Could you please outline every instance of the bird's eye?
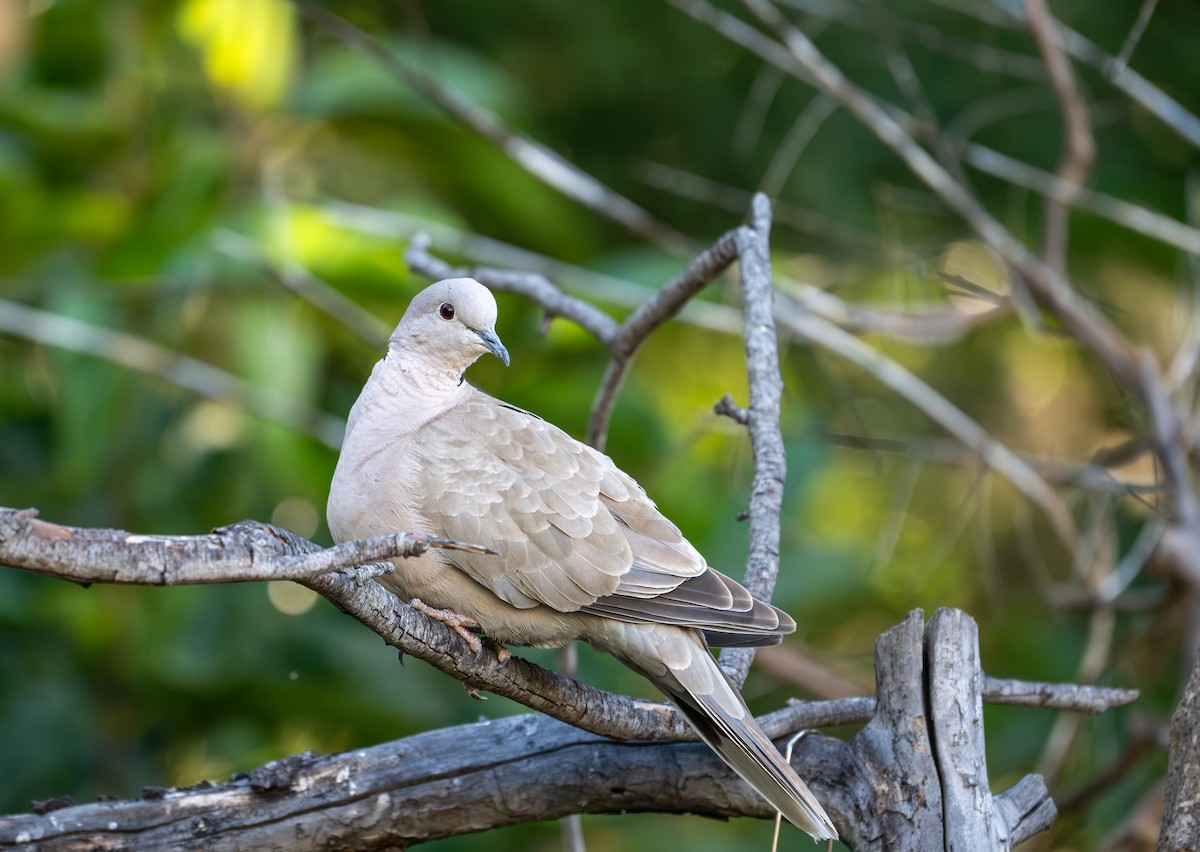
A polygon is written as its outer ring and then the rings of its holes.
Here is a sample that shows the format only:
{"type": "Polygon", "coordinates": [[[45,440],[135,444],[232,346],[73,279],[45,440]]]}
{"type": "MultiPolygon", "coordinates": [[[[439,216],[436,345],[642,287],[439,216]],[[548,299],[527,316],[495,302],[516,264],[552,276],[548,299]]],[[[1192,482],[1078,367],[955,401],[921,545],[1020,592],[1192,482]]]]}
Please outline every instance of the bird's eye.
{"type": "Polygon", "coordinates": [[[455,316],[455,308],[451,303],[447,302],[441,304],[438,310],[440,316],[445,320],[452,320],[455,316]]]}

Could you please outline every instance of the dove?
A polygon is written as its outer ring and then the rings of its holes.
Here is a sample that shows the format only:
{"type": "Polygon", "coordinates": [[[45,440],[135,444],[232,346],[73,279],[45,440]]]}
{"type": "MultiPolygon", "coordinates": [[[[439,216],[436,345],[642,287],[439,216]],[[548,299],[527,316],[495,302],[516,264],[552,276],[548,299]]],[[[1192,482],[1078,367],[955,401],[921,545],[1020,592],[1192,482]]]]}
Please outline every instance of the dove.
{"type": "Polygon", "coordinates": [[[557,648],[579,639],[616,657],[649,680],[675,704],[703,741],[790,821],[816,839],[835,839],[838,833],[822,807],[754,720],[739,692],[719,666],[708,648],[776,645],[796,624],[785,612],[755,598],[741,585],[713,569],[637,483],[608,457],[533,414],[490,396],[464,381],[464,371],[488,352],[509,365],[509,354],[496,333],[497,305],[490,291],[472,278],[454,278],[433,283],[412,300],[350,413],[326,508],[331,533],[338,542],[397,531],[437,535],[489,546],[496,554],[434,549],[419,557],[395,560],[395,572],[378,579],[418,609],[450,625],[478,652],[477,630],[500,644],[557,648]]]}

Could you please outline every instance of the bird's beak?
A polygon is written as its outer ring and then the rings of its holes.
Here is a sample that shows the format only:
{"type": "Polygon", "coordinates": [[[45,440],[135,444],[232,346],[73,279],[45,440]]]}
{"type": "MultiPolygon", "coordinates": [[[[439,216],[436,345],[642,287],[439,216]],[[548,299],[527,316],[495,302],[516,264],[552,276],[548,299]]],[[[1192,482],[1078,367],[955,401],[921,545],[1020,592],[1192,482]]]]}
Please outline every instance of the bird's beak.
{"type": "Polygon", "coordinates": [[[476,332],[486,348],[500,360],[507,367],[510,363],[509,353],[494,331],[481,331],[477,330],[476,332]]]}

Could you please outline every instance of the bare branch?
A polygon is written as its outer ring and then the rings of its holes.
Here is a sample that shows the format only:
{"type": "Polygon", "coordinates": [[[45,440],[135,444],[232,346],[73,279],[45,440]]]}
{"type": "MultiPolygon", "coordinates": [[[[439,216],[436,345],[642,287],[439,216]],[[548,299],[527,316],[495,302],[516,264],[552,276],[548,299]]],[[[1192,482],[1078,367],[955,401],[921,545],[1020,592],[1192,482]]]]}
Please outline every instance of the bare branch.
{"type": "Polygon", "coordinates": [[[432,280],[454,277],[473,277],[494,291],[517,294],[539,305],[550,318],[563,317],[571,320],[594,336],[605,348],[610,348],[619,331],[619,326],[612,318],[589,303],[565,293],[541,273],[503,270],[476,266],[457,268],[429,254],[430,237],[424,233],[413,234],[405,254],[405,263],[416,273],[432,280]]]}
{"type": "Polygon", "coordinates": [[[1112,74],[1119,74],[1127,67],[1128,63],[1156,9],[1159,0],[1144,0],[1135,22],[1114,61],[1112,74]]]}
{"type": "Polygon", "coordinates": [[[850,678],[827,664],[814,653],[793,642],[760,648],[754,659],[760,670],[769,673],[782,681],[803,690],[805,694],[828,700],[835,700],[867,691],[870,683],[861,683],[859,678],[850,678]]]}
{"type": "Polygon", "coordinates": [[[330,569],[355,559],[360,551],[370,562],[397,551],[417,553],[425,546],[464,546],[400,533],[343,545],[328,551],[286,530],[251,521],[220,529],[208,536],[140,536],[116,530],[93,530],[61,526],[35,520],[31,510],[0,509],[0,563],[83,582],[126,582],[155,585],[201,582],[229,582],[296,577],[404,653],[423,660],[466,683],[518,701],[530,707],[602,735],[620,738],[692,738],[678,714],[665,704],[633,700],[599,690],[514,657],[502,663],[495,654],[474,655],[462,638],[444,625],[405,605],[383,586],[361,576],[330,569]]]}
{"type": "Polygon", "coordinates": [[[368,34],[311,0],[294,0],[300,12],[346,45],[371,57],[384,69],[473,132],[493,145],[521,168],[567,197],[620,224],[633,233],[649,241],[687,251],[692,246],[689,239],[654,218],[646,211],[537,141],[508,129],[497,117],[445,87],[435,78],[407,65],[368,34]]]}
{"type": "Polygon", "coordinates": [[[1148,757],[1168,745],[1168,725],[1157,720],[1151,722],[1134,717],[1129,739],[1121,753],[1105,767],[1082,784],[1060,795],[1057,802],[1061,813],[1083,810],[1097,798],[1125,778],[1148,757]]]}
{"type": "MultiPolygon", "coordinates": [[[[647,811],[770,818],[775,811],[703,745],[687,743],[618,743],[541,716],[523,715],[440,729],[390,743],[322,757],[306,752],[236,775],[228,782],[173,789],[148,788],[141,799],[64,807],[47,814],[0,817],[0,849],[16,846],[69,849],[177,849],[232,848],[267,850],[343,849],[360,847],[369,832],[371,848],[402,848],[434,839],[575,814],[647,811]]],[[[793,761],[800,771],[821,766],[822,750],[807,743],[793,761]]]]}
{"type": "Polygon", "coordinates": [[[1043,251],[1047,264],[1060,272],[1065,271],[1068,234],[1068,211],[1071,200],[1085,180],[1095,158],[1095,146],[1087,109],[1068,60],[1059,40],[1056,23],[1052,21],[1044,0],[1024,0],[1027,20],[1039,50],[1044,59],[1053,89],[1061,105],[1065,128],[1063,149],[1058,168],[1058,178],[1070,189],[1067,198],[1050,197],[1046,200],[1043,251]]]}
{"type": "MultiPolygon", "coordinates": [[[[863,435],[840,433],[826,433],[823,439],[834,445],[851,449],[894,454],[917,461],[948,465],[978,465],[980,460],[978,455],[960,442],[948,439],[922,437],[906,439],[873,435],[863,435]]],[[[1107,462],[1100,460],[1089,463],[1080,463],[1019,452],[1020,458],[1048,482],[1056,485],[1115,494],[1153,494],[1163,491],[1164,487],[1157,483],[1144,484],[1119,480],[1107,467],[1107,462]]],[[[1143,447],[1138,454],[1148,452],[1149,448],[1143,447]]],[[[1120,464],[1130,460],[1122,457],[1120,464]]]]}
{"type": "Polygon", "coordinates": [[[817,95],[799,114],[774,153],[761,181],[760,190],[774,200],[780,195],[804,151],[825,122],[836,109],[836,103],[823,95],[817,95]]]}
{"type": "MultiPolygon", "coordinates": [[[[632,308],[639,306],[655,292],[653,288],[582,267],[495,239],[453,227],[431,219],[402,212],[340,201],[327,201],[319,203],[323,214],[336,225],[362,233],[408,241],[419,236],[428,235],[423,251],[435,246],[439,251],[471,258],[475,264],[488,264],[493,267],[537,273],[553,281],[562,282],[564,291],[576,290],[586,292],[591,299],[632,308]]],[[[692,302],[680,311],[680,319],[695,326],[729,334],[741,333],[740,313],[724,305],[692,302]]]]}
{"type": "Polygon", "coordinates": [[[642,304],[622,323],[608,346],[612,357],[594,402],[587,430],[588,443],[600,450],[604,449],[609,424],[617,396],[634,357],[642,345],[657,328],[678,314],[699,290],[714,280],[737,258],[741,247],[738,238],[742,228],[726,233],[717,239],[712,246],[695,257],[683,271],[642,304]]]}
{"type": "MultiPolygon", "coordinates": [[[[1113,85],[1156,116],[1170,129],[1195,147],[1200,147],[1200,118],[1185,108],[1174,98],[1078,32],[1060,24],[1063,47],[1073,58],[1092,67],[1113,85]]],[[[1027,25],[1023,5],[1017,2],[978,3],[973,0],[932,0],[940,5],[990,24],[1015,29],[1024,29],[1027,25]]]]}
{"type": "MultiPolygon", "coordinates": [[[[773,288],[769,244],[771,221],[771,204],[763,193],[757,193],[753,198],[751,223],[737,231],[737,242],[745,332],[744,336],[749,387],[748,428],[754,463],[749,509],[749,550],[743,583],[754,596],[765,601],[771,600],[779,571],[780,519],[787,466],[780,425],[782,390],[773,305],[773,288]]],[[[721,651],[721,662],[735,684],[741,685],[745,680],[754,656],[754,648],[731,648],[721,651]]]]}
{"type": "Polygon", "coordinates": [[[888,306],[870,306],[849,302],[814,285],[789,281],[781,276],[779,298],[784,303],[791,301],[855,334],[874,333],[897,340],[928,346],[946,345],[957,342],[974,329],[1009,315],[1012,305],[1011,301],[1002,298],[993,306],[967,315],[952,307],[937,305],[896,308],[888,306]]]}
{"type": "Polygon", "coordinates": [[[632,358],[619,358],[614,356],[609,360],[591,408],[586,429],[585,440],[590,446],[603,451],[606,444],[608,428],[615,409],[617,399],[632,364],[632,358]]]}
{"type": "Polygon", "coordinates": [[[286,260],[280,263],[271,262],[250,238],[231,230],[222,228],[212,233],[211,242],[218,251],[252,264],[265,276],[328,316],[373,347],[382,348],[386,346],[390,331],[386,324],[294,260],[286,260]]]}
{"type": "MultiPolygon", "coordinates": [[[[1038,61],[1022,53],[1000,49],[988,44],[956,36],[945,28],[919,23],[894,15],[887,15],[882,23],[902,39],[931,52],[940,53],[976,67],[982,71],[999,73],[1022,79],[1041,81],[1045,69],[1038,61]]],[[[825,0],[779,0],[780,5],[802,11],[807,15],[844,24],[857,29],[865,29],[884,8],[873,8],[868,12],[861,3],[825,0]]]]}
{"type": "Polygon", "coordinates": [[[845,358],[900,394],[978,455],[980,461],[997,471],[1032,502],[1046,512],[1057,535],[1069,550],[1073,550],[1077,537],[1070,511],[1061,498],[1021,457],[996,440],[946,398],[904,367],[831,323],[804,310],[785,310],[785,303],[780,303],[779,320],[806,338],[845,358]]]}
{"type": "MultiPolygon", "coordinates": [[[[214,846],[281,850],[347,848],[369,831],[372,847],[405,846],[431,839],[582,812],[645,811],[772,817],[772,808],[703,745],[678,743],[617,743],[539,715],[522,715],[439,730],[395,742],[325,757],[303,753],[236,775],[226,784],[203,783],[180,789],[147,788],[141,799],[72,806],[68,799],[54,811],[0,818],[0,847],[34,844],[59,848],[210,848],[214,846]],[[505,795],[496,795],[497,778],[502,776],[505,795]]],[[[931,765],[924,690],[911,685],[922,682],[922,616],[919,610],[877,642],[878,691],[887,696],[878,709],[869,697],[793,706],[761,719],[765,731],[778,739],[784,726],[811,727],[820,717],[841,724],[871,720],[849,743],[810,733],[790,758],[849,836],[863,838],[854,848],[882,851],[880,824],[895,817],[897,804],[912,792],[904,784],[874,784],[871,779],[890,778],[919,761],[926,769],[908,776],[929,795],[909,804],[923,811],[923,822],[940,832],[938,779],[954,767],[931,765]]],[[[1029,778],[991,800],[1016,841],[1046,826],[1053,813],[1044,786],[1029,778]]],[[[971,677],[975,697],[980,693],[978,670],[955,681],[944,676],[938,686],[943,704],[958,694],[961,680],[971,677]]],[[[940,659],[955,655],[962,642],[942,642],[940,659]]],[[[953,618],[970,623],[963,613],[940,613],[931,624],[953,618]]],[[[955,722],[951,715],[933,721],[944,730],[955,722]]],[[[977,708],[971,726],[983,724],[977,708]]],[[[959,742],[960,729],[944,740],[959,742]]]]}
{"type": "Polygon", "coordinates": [[[158,379],[201,396],[239,408],[265,420],[276,422],[312,436],[331,449],[339,449],[344,431],[344,421],[272,389],[256,386],[210,364],[124,332],[107,329],[70,317],[0,299],[0,332],[46,345],[99,358],[158,379]]]}
{"type": "Polygon", "coordinates": [[[981,145],[970,143],[964,149],[964,161],[978,170],[1086,211],[1138,233],[1193,254],[1200,254],[1200,229],[1153,210],[1083,187],[1070,185],[1060,177],[981,145]]]}
{"type": "MultiPolygon", "coordinates": [[[[714,206],[725,211],[740,213],[749,207],[753,193],[744,189],[715,181],[709,178],[658,162],[645,162],[640,170],[642,179],[651,186],[687,199],[714,206]]],[[[810,233],[856,250],[874,253],[882,252],[882,244],[878,237],[815,211],[799,207],[782,200],[774,200],[774,218],[776,225],[784,225],[802,233],[810,233]]]]}
{"type": "Polygon", "coordinates": [[[1041,683],[985,676],[983,686],[984,699],[987,703],[1061,710],[1093,715],[1134,702],[1140,693],[1136,690],[1073,684],[1041,683]]]}
{"type": "Polygon", "coordinates": [[[748,409],[737,406],[734,402],[731,395],[727,393],[714,405],[714,413],[722,416],[726,416],[738,423],[744,426],[749,424],[750,413],[748,409]]]}
{"type": "Polygon", "coordinates": [[[621,326],[613,341],[612,351],[615,356],[630,358],[654,330],[676,315],[693,296],[727,269],[744,251],[743,238],[744,228],[738,228],[722,235],[707,249],[697,255],[686,268],[639,307],[621,326]]]}
{"type": "Polygon", "coordinates": [[[118,530],[69,527],[38,520],[36,509],[18,510],[0,508],[0,561],[83,584],[100,583],[151,585],[178,585],[275,580],[310,581],[323,574],[369,564],[362,576],[377,576],[391,572],[389,565],[370,565],[380,560],[421,555],[431,547],[493,554],[489,548],[435,536],[397,533],[342,543],[330,549],[264,560],[259,557],[263,544],[259,536],[283,538],[280,531],[264,523],[251,533],[245,525],[222,528],[207,536],[160,536],[132,534],[118,530]]]}
{"type": "Polygon", "coordinates": [[[897,114],[911,122],[911,117],[892,106],[885,108],[873,96],[851,82],[836,66],[829,62],[803,33],[789,24],[769,0],[742,0],[744,4],[780,38],[782,44],[773,41],[704,0],[666,0],[787,72],[816,86],[842,104],[886,145],[993,249],[1018,271],[1041,303],[1054,312],[1072,335],[1093,350],[1122,383],[1134,390],[1138,387],[1137,371],[1129,345],[1106,318],[1076,294],[1058,272],[1034,256],[913,138],[897,119],[897,114]]]}

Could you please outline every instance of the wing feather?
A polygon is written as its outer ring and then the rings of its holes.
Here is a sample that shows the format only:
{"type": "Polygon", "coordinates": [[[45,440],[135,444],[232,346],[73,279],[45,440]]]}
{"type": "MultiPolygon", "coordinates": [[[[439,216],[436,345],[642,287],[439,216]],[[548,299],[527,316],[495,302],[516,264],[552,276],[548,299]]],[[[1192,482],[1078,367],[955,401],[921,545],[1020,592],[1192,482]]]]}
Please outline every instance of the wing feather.
{"type": "Polygon", "coordinates": [[[674,524],[665,518],[637,483],[603,455],[535,416],[475,392],[449,416],[438,417],[423,426],[412,444],[420,480],[418,509],[438,532],[498,549],[500,556],[441,551],[440,554],[506,602],[523,609],[542,604],[563,612],[582,611],[630,622],[678,624],[703,630],[718,642],[728,644],[765,644],[796,627],[787,614],[756,600],[739,583],[711,569],[674,524]]]}

